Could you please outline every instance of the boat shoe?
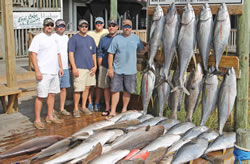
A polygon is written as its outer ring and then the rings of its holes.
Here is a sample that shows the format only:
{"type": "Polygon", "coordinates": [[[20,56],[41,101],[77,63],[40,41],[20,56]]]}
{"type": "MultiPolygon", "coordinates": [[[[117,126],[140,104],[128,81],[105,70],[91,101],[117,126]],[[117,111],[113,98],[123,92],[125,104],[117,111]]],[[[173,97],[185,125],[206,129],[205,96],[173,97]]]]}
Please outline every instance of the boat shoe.
{"type": "Polygon", "coordinates": [[[40,129],[45,129],[45,127],[44,123],[40,122],[36,123],[38,122],[34,122],[33,124],[35,127],[36,128],[42,130],[40,129]]]}
{"type": "Polygon", "coordinates": [[[80,108],[80,111],[83,113],[88,114],[92,114],[92,112],[87,108],[80,108]]]}
{"type": "Polygon", "coordinates": [[[79,110],[73,110],[73,116],[77,118],[81,117],[80,116],[80,114],[79,110]]]}
{"type": "Polygon", "coordinates": [[[70,114],[67,110],[63,109],[64,110],[57,112],[60,114],[66,116],[70,115],[70,114]]]}
{"type": "Polygon", "coordinates": [[[63,120],[61,119],[55,118],[52,120],[51,121],[48,117],[48,115],[45,120],[47,123],[53,123],[58,124],[63,123],[63,120]]]}

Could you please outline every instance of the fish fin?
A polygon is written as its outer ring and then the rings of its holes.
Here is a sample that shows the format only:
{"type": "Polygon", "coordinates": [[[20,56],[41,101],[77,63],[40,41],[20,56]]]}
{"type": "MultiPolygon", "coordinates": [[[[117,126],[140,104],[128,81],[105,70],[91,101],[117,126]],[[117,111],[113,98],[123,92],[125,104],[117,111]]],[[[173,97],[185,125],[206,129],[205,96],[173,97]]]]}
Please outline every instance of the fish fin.
{"type": "Polygon", "coordinates": [[[208,161],[213,164],[215,163],[215,161],[207,156],[208,155],[204,154],[200,157],[203,159],[208,161]]]}
{"type": "Polygon", "coordinates": [[[180,87],[181,86],[177,86],[175,87],[170,91],[171,93],[177,91],[180,87]]]}
{"type": "Polygon", "coordinates": [[[221,150],[223,151],[222,154],[225,155],[226,151],[226,149],[221,150]]]}
{"type": "Polygon", "coordinates": [[[189,91],[183,86],[182,87],[182,88],[185,94],[190,95],[189,91]]]}
{"type": "Polygon", "coordinates": [[[150,97],[152,104],[152,108],[154,108],[154,99],[151,95],[151,99],[150,97]]]}
{"type": "Polygon", "coordinates": [[[185,33],[185,32],[184,28],[181,28],[178,36],[178,45],[179,45],[185,33]]]}
{"type": "Polygon", "coordinates": [[[194,62],[195,68],[197,67],[197,63],[195,55],[195,53],[193,53],[192,57],[194,62]]]}
{"type": "Polygon", "coordinates": [[[147,127],[146,125],[145,131],[149,131],[150,129],[150,125],[148,125],[147,127]]]}

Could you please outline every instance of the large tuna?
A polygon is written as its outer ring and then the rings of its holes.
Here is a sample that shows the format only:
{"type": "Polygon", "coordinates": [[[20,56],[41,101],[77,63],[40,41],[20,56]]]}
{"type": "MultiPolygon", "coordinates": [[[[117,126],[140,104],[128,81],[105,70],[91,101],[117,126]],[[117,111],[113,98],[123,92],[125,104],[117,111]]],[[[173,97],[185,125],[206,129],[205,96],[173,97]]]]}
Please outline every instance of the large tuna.
{"type": "Polygon", "coordinates": [[[216,70],[219,71],[218,67],[222,56],[228,43],[228,41],[230,34],[231,27],[230,18],[227,8],[226,4],[224,2],[220,7],[217,13],[215,20],[215,24],[213,38],[214,53],[216,61],[216,70]]]}
{"type": "Polygon", "coordinates": [[[206,2],[201,9],[199,16],[198,24],[197,29],[197,45],[199,49],[199,52],[202,58],[203,63],[203,67],[205,71],[208,71],[208,61],[209,57],[210,47],[212,41],[213,29],[213,19],[210,7],[209,6],[206,2]]]}
{"type": "Polygon", "coordinates": [[[141,91],[142,100],[143,106],[143,111],[145,115],[147,112],[148,107],[153,91],[155,83],[156,76],[155,73],[155,68],[154,64],[153,64],[150,69],[146,70],[148,71],[144,73],[142,78],[141,91]]]}
{"type": "MultiPolygon", "coordinates": [[[[182,88],[176,88],[178,89],[174,92],[170,92],[169,98],[168,101],[168,105],[172,112],[171,114],[171,118],[173,119],[177,119],[177,111],[180,110],[183,102],[183,99],[184,93],[182,88]]],[[[180,71],[178,65],[177,68],[174,73],[173,75],[172,82],[175,86],[179,85],[180,84],[179,77],[179,73],[180,71]]],[[[186,75],[185,74],[184,79],[186,79],[186,75]]]]}
{"type": "Polygon", "coordinates": [[[155,11],[153,17],[153,22],[151,26],[150,33],[150,38],[149,42],[150,50],[150,58],[148,63],[150,68],[152,66],[154,62],[154,58],[157,53],[157,52],[160,48],[162,43],[162,39],[163,27],[165,22],[163,10],[160,5],[156,5],[158,6],[155,9],[155,11]]]}
{"type": "Polygon", "coordinates": [[[202,95],[202,116],[200,125],[202,126],[205,125],[206,122],[210,114],[214,111],[216,107],[217,97],[218,97],[219,83],[217,75],[213,74],[212,72],[215,70],[214,67],[210,67],[208,73],[204,78],[205,78],[203,86],[202,95]]]}
{"type": "Polygon", "coordinates": [[[232,68],[228,70],[227,74],[225,75],[220,88],[217,105],[218,107],[218,112],[219,120],[218,118],[219,130],[219,134],[222,134],[223,128],[225,124],[227,119],[231,113],[233,108],[237,93],[237,84],[235,71],[233,67],[232,68]]]}
{"type": "MultiPolygon", "coordinates": [[[[157,87],[158,98],[159,104],[159,116],[163,116],[163,114],[164,108],[169,96],[170,92],[170,87],[168,83],[166,82],[164,82],[160,84],[161,85],[157,87]]],[[[164,78],[165,76],[163,72],[163,69],[165,68],[161,67],[160,74],[160,76],[164,78]]],[[[170,77],[169,75],[168,77],[170,77]]]]}
{"type": "Polygon", "coordinates": [[[190,74],[186,84],[186,87],[190,94],[185,96],[185,109],[187,113],[186,116],[185,121],[193,122],[192,121],[192,117],[193,113],[195,110],[199,101],[199,99],[203,83],[203,74],[202,69],[200,64],[198,63],[195,69],[190,74]]]}
{"type": "MultiPolygon", "coordinates": [[[[196,23],[194,11],[189,2],[185,7],[183,12],[181,22],[181,26],[178,38],[178,51],[179,61],[178,59],[180,70],[179,78],[180,82],[180,86],[176,86],[183,88],[184,92],[188,95],[190,94],[184,86],[184,74],[186,71],[192,56],[194,56],[194,49],[196,41],[196,23]]],[[[177,89],[176,88],[172,90],[174,91],[177,89]]]]}
{"type": "Polygon", "coordinates": [[[164,68],[165,80],[163,81],[168,81],[169,84],[171,84],[168,78],[168,76],[170,68],[174,55],[174,53],[176,50],[177,41],[180,23],[180,18],[178,13],[176,9],[175,3],[172,3],[168,9],[166,14],[166,18],[164,27],[163,32],[163,48],[165,60],[164,61],[164,68]]]}

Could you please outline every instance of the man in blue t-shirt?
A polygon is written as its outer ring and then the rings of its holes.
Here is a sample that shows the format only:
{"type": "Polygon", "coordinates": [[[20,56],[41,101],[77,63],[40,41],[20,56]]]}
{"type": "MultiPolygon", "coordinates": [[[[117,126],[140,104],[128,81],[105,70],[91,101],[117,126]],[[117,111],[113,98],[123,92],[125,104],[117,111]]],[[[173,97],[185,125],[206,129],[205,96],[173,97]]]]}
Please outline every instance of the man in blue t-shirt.
{"type": "Polygon", "coordinates": [[[78,25],[79,33],[72,36],[69,41],[68,45],[69,57],[70,63],[72,67],[72,71],[74,79],[73,81],[74,89],[74,95],[73,97],[74,101],[74,105],[73,116],[76,117],[80,117],[80,113],[78,109],[79,102],[80,98],[80,94],[82,91],[82,104],[80,109],[83,113],[90,114],[92,114],[91,113],[87,107],[86,109],[86,103],[89,91],[90,86],[94,86],[96,84],[95,73],[97,68],[96,55],[96,46],[95,42],[93,38],[87,35],[88,27],[88,22],[83,19],[79,21],[78,25]]]}
{"type": "Polygon", "coordinates": [[[112,19],[108,21],[108,28],[109,34],[102,38],[101,37],[97,51],[98,60],[97,58],[99,70],[98,83],[98,85],[99,87],[104,89],[105,104],[106,106],[105,111],[101,114],[104,116],[105,116],[109,115],[110,109],[110,94],[111,96],[110,89],[110,78],[107,73],[108,71],[108,53],[107,51],[111,43],[111,42],[115,36],[119,35],[118,33],[117,35],[118,26],[117,21],[112,19]]]}
{"type": "Polygon", "coordinates": [[[107,119],[108,119],[116,115],[116,108],[119,101],[120,93],[123,90],[123,103],[122,112],[126,112],[128,104],[130,100],[131,93],[134,93],[136,90],[136,84],[137,62],[137,51],[142,51],[146,52],[148,47],[144,47],[140,38],[136,35],[131,33],[132,31],[132,24],[131,20],[125,19],[122,23],[123,32],[121,35],[117,35],[112,41],[108,50],[109,55],[108,58],[108,74],[111,78],[111,88],[112,96],[111,111],[107,119]]]}

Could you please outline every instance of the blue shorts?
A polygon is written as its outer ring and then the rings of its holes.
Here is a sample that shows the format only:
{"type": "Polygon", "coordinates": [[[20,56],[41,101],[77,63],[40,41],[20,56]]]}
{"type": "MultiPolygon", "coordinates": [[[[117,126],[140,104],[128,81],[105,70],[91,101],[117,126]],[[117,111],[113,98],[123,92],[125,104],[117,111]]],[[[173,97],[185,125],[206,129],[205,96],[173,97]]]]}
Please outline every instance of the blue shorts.
{"type": "Polygon", "coordinates": [[[67,88],[71,87],[70,74],[69,69],[64,69],[64,74],[60,79],[60,88],[67,88]]]}
{"type": "Polygon", "coordinates": [[[130,93],[131,94],[135,92],[136,92],[136,74],[130,75],[118,74],[114,73],[114,75],[112,79],[111,80],[111,92],[115,92],[126,91],[130,93]]]}

